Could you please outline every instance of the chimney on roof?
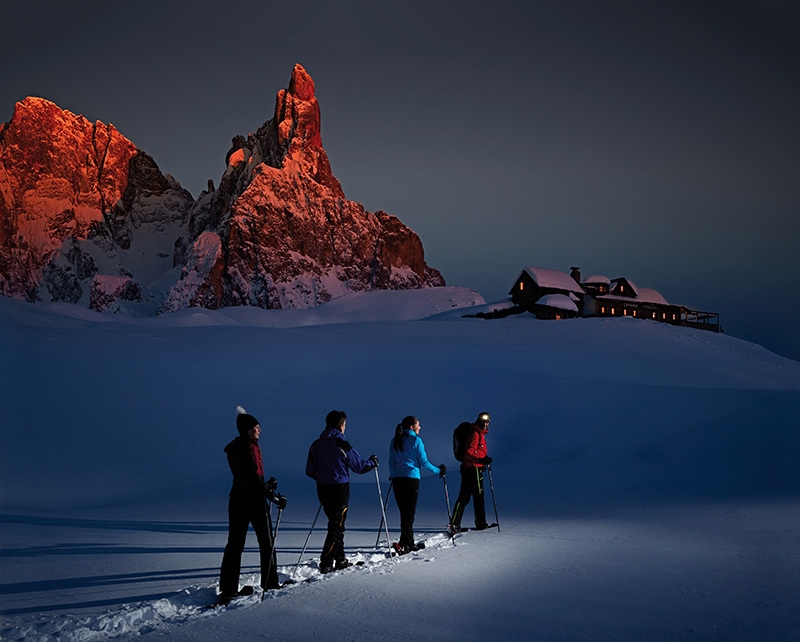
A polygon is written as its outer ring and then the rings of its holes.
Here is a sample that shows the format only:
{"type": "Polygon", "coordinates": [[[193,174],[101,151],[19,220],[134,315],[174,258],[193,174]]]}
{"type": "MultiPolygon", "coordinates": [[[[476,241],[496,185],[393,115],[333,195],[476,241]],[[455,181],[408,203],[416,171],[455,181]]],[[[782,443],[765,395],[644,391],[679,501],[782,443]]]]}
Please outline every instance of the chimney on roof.
{"type": "Polygon", "coordinates": [[[571,269],[570,275],[579,285],[581,282],[581,277],[580,268],[575,266],[573,266],[569,269],[571,269]]]}

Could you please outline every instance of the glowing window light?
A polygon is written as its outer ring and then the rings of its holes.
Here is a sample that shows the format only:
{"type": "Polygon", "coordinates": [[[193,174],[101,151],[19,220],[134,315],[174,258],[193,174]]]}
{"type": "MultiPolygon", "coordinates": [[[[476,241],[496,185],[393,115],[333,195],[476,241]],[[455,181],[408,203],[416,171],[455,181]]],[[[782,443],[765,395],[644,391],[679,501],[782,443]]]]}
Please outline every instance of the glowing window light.
{"type": "Polygon", "coordinates": [[[521,281],[519,284],[519,289],[520,291],[524,290],[524,282],[521,281]]]}

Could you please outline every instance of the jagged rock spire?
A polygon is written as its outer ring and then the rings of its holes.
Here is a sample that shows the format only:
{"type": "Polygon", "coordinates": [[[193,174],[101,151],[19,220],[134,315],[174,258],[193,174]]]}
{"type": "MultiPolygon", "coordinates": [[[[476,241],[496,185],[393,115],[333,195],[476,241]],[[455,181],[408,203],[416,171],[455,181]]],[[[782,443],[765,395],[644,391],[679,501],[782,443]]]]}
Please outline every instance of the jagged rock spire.
{"type": "Polygon", "coordinates": [[[291,173],[303,174],[333,190],[344,197],[340,182],[333,176],[327,155],[322,145],[320,108],[315,95],[315,85],[313,79],[300,64],[295,64],[288,88],[280,90],[277,95],[273,118],[265,126],[264,134],[273,139],[264,141],[267,147],[276,151],[279,161],[274,165],[291,173]]]}
{"type": "Polygon", "coordinates": [[[446,284],[440,273],[426,264],[420,238],[394,216],[381,212],[366,212],[361,204],[346,200],[338,180],[333,176],[320,134],[320,111],[312,78],[300,64],[296,64],[287,88],[278,91],[273,117],[254,134],[234,138],[219,190],[201,197],[192,214],[190,237],[182,244],[185,254],[181,279],[171,291],[164,309],[172,310],[188,306],[217,307],[231,305],[255,305],[267,308],[312,306],[353,291],[419,288],[446,284]]]}

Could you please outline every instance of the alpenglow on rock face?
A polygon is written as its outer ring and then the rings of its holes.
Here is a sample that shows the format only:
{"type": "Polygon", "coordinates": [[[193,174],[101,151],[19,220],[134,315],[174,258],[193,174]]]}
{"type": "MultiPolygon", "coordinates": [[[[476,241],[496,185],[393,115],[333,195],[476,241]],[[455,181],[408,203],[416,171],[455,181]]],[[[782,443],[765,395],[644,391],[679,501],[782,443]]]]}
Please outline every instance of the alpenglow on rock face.
{"type": "Polygon", "coordinates": [[[154,311],[160,302],[157,294],[146,289],[172,267],[173,239],[185,228],[186,214],[193,202],[192,196],[170,177],[161,173],[155,162],[112,126],[79,117],[44,99],[30,97],[17,104],[11,121],[0,126],[0,294],[30,301],[63,301],[86,305],[102,311],[120,309],[120,301],[136,302],[142,309],[154,311]]]}
{"type": "Polygon", "coordinates": [[[0,294],[33,301],[70,301],[100,310],[142,315],[194,306],[213,308],[242,305],[276,308],[313,306],[346,293],[376,289],[405,289],[445,285],[440,272],[427,266],[419,237],[395,217],[383,212],[368,213],[360,204],[348,201],[333,174],[320,137],[320,113],[312,79],[299,64],[295,66],[288,89],[278,91],[274,116],[250,136],[235,136],[218,190],[210,186],[196,201],[171,176],[162,174],[153,160],[109,125],[90,122],[40,98],[29,98],[17,105],[11,121],[0,126],[0,294]]]}
{"type": "Polygon", "coordinates": [[[188,232],[179,258],[183,268],[179,282],[171,289],[163,309],[172,310],[192,305],[212,308],[233,305],[252,305],[268,308],[309,307],[349,292],[376,289],[404,289],[445,285],[441,273],[427,266],[419,237],[395,217],[382,212],[368,213],[360,204],[346,200],[340,184],[333,175],[320,137],[320,113],[312,79],[300,65],[295,66],[288,89],[278,92],[273,118],[248,137],[237,136],[226,158],[227,167],[218,189],[202,193],[192,210],[188,232]]]}

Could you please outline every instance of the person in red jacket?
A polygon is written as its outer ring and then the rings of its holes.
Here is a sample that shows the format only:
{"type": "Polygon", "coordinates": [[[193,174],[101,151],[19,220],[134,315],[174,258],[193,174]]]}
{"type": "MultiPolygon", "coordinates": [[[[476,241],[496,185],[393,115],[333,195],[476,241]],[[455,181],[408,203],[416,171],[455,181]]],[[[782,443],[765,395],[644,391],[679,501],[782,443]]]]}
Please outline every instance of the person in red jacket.
{"type": "Polygon", "coordinates": [[[243,408],[237,407],[236,427],[239,435],[224,448],[233,478],[228,504],[229,532],[221,566],[218,604],[225,605],[239,594],[239,580],[242,554],[245,546],[248,528],[251,523],[258,539],[261,571],[261,586],[264,590],[280,588],[272,539],[272,527],[267,511],[266,500],[278,505],[281,510],[286,507],[286,498],[277,492],[277,482],[273,477],[265,482],[261,450],[258,441],[261,430],[258,420],[245,412],[243,408]]]}
{"type": "Polygon", "coordinates": [[[464,511],[471,499],[473,500],[475,523],[476,530],[483,530],[492,526],[486,521],[484,490],[484,473],[487,466],[491,464],[492,458],[488,456],[487,451],[486,438],[491,420],[489,413],[484,412],[479,414],[477,420],[471,425],[473,429],[469,436],[460,469],[461,477],[460,491],[454,507],[450,528],[452,532],[459,532],[464,511]]]}

